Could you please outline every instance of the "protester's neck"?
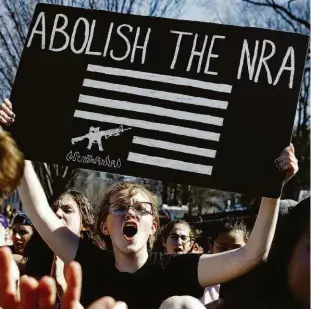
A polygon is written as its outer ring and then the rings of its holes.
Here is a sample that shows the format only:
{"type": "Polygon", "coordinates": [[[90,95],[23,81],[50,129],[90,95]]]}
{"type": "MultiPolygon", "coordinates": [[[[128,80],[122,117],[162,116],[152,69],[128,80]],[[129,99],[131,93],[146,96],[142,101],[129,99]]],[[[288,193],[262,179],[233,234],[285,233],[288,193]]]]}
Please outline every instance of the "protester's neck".
{"type": "Polygon", "coordinates": [[[121,272],[135,273],[138,270],[145,264],[148,258],[148,253],[147,248],[143,248],[139,251],[134,253],[124,253],[118,250],[114,250],[115,262],[116,268],[121,272]]]}

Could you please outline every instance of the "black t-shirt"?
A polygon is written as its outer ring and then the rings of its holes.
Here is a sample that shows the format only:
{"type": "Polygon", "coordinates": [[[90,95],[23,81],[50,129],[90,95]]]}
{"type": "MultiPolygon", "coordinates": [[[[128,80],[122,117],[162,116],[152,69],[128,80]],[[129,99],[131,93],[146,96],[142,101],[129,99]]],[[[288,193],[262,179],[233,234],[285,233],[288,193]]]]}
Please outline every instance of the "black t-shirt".
{"type": "Polygon", "coordinates": [[[119,272],[115,266],[114,256],[111,252],[100,249],[89,240],[81,238],[75,260],[81,264],[83,275],[82,291],[81,300],[82,305],[86,307],[103,296],[110,296],[119,301],[123,301],[127,304],[129,309],[157,309],[161,306],[162,301],[171,296],[178,295],[190,295],[198,298],[203,296],[203,289],[199,284],[197,271],[200,254],[169,255],[150,252],[147,260],[143,267],[134,273],[119,272]]]}

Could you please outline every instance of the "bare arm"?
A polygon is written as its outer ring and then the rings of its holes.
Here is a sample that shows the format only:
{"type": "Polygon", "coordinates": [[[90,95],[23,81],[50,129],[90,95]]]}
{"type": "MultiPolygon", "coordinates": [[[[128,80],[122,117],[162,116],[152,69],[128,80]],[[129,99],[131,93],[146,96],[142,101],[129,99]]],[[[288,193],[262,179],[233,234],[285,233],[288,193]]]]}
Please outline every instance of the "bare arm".
{"type": "Polygon", "coordinates": [[[36,174],[30,161],[26,161],[25,166],[24,175],[18,189],[23,205],[28,215],[31,219],[35,227],[45,241],[55,253],[58,256],[66,263],[74,259],[77,251],[79,240],[79,236],[70,231],[58,217],[54,213],[50,207],[40,182],[36,174]]]}
{"type": "MultiPolygon", "coordinates": [[[[218,254],[206,255],[201,255],[198,266],[198,278],[199,282],[203,287],[223,283],[245,274],[251,270],[261,262],[267,258],[275,232],[279,209],[279,199],[266,198],[262,198],[260,209],[253,230],[246,246],[238,249],[218,254]]],[[[297,160],[294,154],[294,148],[290,144],[283,152],[277,160],[277,166],[279,169],[287,172],[285,178],[284,183],[288,180],[297,172],[298,168],[297,160]]]]}

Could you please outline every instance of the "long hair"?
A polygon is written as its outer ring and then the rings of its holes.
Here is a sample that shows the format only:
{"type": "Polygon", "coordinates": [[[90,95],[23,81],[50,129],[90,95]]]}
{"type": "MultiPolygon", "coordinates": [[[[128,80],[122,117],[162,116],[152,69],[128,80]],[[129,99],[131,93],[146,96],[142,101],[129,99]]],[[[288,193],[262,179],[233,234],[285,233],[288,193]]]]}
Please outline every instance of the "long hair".
{"type": "Polygon", "coordinates": [[[50,204],[60,199],[66,195],[69,195],[77,204],[78,208],[81,218],[81,230],[84,233],[81,233],[81,237],[88,237],[93,243],[102,248],[104,248],[104,245],[102,241],[96,231],[95,208],[91,204],[87,197],[82,193],[77,190],[73,189],[69,189],[59,194],[55,195],[50,198],[50,204]]]}
{"type": "MultiPolygon", "coordinates": [[[[109,187],[105,193],[102,202],[100,203],[98,219],[97,220],[97,231],[104,241],[107,249],[111,250],[113,249],[111,240],[110,236],[107,236],[102,233],[101,227],[101,223],[106,221],[107,217],[109,213],[109,208],[110,198],[114,193],[119,192],[125,190],[129,190],[129,197],[136,195],[140,191],[146,194],[152,204],[153,216],[159,227],[158,202],[157,196],[146,186],[142,184],[133,182],[117,182],[109,187]]],[[[148,244],[148,248],[151,249],[153,245],[155,236],[153,235],[149,237],[148,244]]]]}

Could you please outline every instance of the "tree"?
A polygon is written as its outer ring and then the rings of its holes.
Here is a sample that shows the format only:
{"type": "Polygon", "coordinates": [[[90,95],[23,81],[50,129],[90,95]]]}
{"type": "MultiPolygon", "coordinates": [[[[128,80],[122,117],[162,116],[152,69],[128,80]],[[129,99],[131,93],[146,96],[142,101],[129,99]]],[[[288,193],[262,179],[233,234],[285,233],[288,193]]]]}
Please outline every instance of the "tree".
{"type": "MultiPolygon", "coordinates": [[[[219,23],[242,26],[266,28],[276,30],[292,32],[309,35],[310,29],[310,5],[309,1],[286,0],[281,1],[273,0],[238,0],[235,3],[231,2],[230,10],[222,10],[217,14],[219,23]]],[[[308,52],[298,103],[295,122],[293,130],[292,139],[299,162],[300,169],[296,176],[285,185],[282,197],[287,198],[297,199],[300,190],[310,190],[310,99],[310,55],[308,52]]],[[[202,4],[208,11],[219,2],[212,0],[202,2],[202,4]]]]}
{"type": "Polygon", "coordinates": [[[78,170],[68,166],[59,165],[55,164],[49,164],[45,163],[33,162],[34,168],[39,178],[46,195],[48,199],[55,194],[59,194],[65,189],[71,187],[78,172],[78,170]]]}
{"type": "Polygon", "coordinates": [[[42,1],[12,0],[0,0],[1,13],[0,14],[0,42],[1,46],[0,53],[0,93],[1,97],[8,97],[13,84],[15,74],[17,69],[24,44],[26,40],[28,31],[36,3],[44,3],[102,10],[124,13],[145,15],[152,16],[167,16],[174,17],[178,16],[182,9],[186,0],[46,0],[42,1]]]}
{"type": "MultiPolygon", "coordinates": [[[[309,103],[310,95],[310,53],[308,52],[304,74],[301,86],[301,91],[299,97],[295,124],[292,137],[292,141],[295,147],[296,155],[299,161],[300,169],[297,175],[284,187],[283,194],[283,198],[290,198],[297,199],[301,189],[309,190],[310,186],[310,107],[309,103]]],[[[281,3],[274,0],[242,0],[243,4],[245,4],[245,9],[253,10],[257,6],[273,12],[273,17],[265,19],[269,28],[294,32],[309,35],[310,29],[310,5],[309,1],[304,1],[288,0],[281,3]]]]}
{"type": "MultiPolygon", "coordinates": [[[[94,9],[99,9],[116,12],[154,16],[167,16],[176,17],[181,11],[186,0],[46,0],[42,1],[16,0],[0,0],[0,65],[0,96],[3,98],[8,97],[12,87],[15,75],[19,62],[24,44],[26,40],[28,31],[36,4],[37,3],[44,3],[94,9]]],[[[65,166],[53,164],[35,163],[34,165],[44,189],[48,197],[69,185],[73,184],[75,179],[78,174],[78,170],[65,166]]]]}

